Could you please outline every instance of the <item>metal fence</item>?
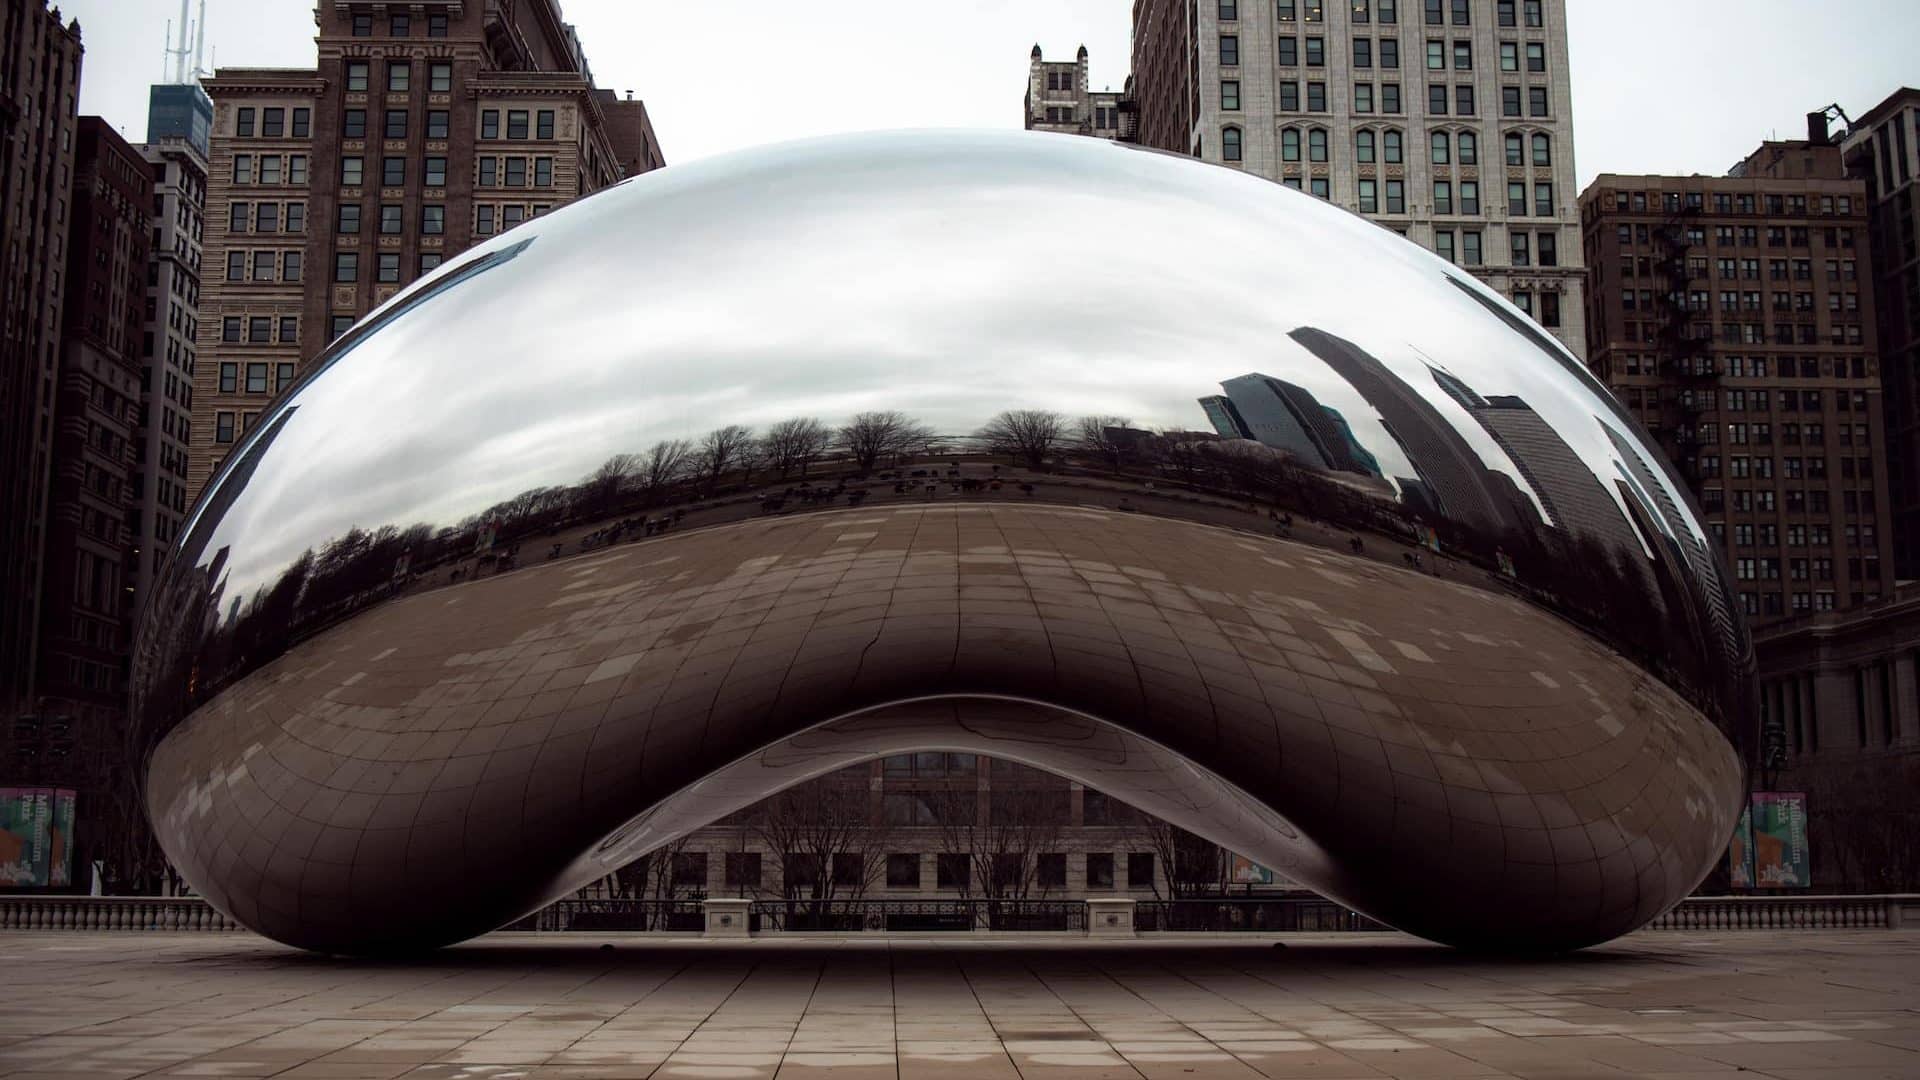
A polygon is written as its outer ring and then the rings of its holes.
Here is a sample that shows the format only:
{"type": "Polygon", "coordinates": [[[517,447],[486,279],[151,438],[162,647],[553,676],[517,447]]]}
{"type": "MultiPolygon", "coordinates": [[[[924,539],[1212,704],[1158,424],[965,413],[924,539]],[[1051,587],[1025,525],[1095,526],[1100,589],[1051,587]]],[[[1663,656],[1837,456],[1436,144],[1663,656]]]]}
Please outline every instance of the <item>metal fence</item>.
{"type": "Polygon", "coordinates": [[[125,931],[236,931],[245,929],[199,897],[121,897],[0,895],[0,930],[125,931]]]}
{"type": "Polygon", "coordinates": [[[751,931],[832,932],[912,932],[1031,931],[1082,932],[1086,929],[1086,904],[1077,900],[1022,900],[945,899],[939,900],[795,900],[755,901],[751,907],[751,931]]]}
{"type": "Polygon", "coordinates": [[[1388,927],[1333,902],[1317,898],[1278,898],[1270,899],[1207,899],[1141,901],[1135,905],[1134,926],[1136,932],[1288,932],[1311,931],[1381,931],[1388,927]]]}

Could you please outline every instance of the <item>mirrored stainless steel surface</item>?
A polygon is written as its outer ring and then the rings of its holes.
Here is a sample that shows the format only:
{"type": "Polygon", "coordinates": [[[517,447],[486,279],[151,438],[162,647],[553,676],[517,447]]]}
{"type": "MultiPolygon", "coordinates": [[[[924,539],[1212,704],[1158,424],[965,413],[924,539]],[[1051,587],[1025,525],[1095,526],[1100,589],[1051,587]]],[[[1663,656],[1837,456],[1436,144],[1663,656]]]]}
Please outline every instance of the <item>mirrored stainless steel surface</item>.
{"type": "Polygon", "coordinates": [[[1576,948],[1638,927],[1691,890],[1721,853],[1744,788],[1752,651],[1696,512],[1646,436],[1562,346],[1461,269],[1321,200],[1224,169],[1084,138],[951,132],[857,136],[793,144],[652,172],[499,236],[414,285],[345,336],[254,424],[197,506],[141,624],[134,688],[148,809],[167,852],[193,886],[246,925],[305,948],[364,953],[454,942],[505,923],[738,802],[838,763],[920,747],[982,750],[980,730],[999,732],[1001,754],[1086,780],[1416,934],[1479,947],[1576,948]]]}

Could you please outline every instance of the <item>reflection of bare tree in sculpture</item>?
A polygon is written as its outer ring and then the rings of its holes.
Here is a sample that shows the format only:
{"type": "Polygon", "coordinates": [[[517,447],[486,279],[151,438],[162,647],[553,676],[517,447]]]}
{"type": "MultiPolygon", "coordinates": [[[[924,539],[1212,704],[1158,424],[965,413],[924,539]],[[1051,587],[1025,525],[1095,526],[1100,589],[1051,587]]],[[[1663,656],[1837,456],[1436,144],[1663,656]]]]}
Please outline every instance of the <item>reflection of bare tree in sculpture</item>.
{"type": "Polygon", "coordinates": [[[639,469],[640,462],[637,454],[623,453],[612,456],[587,477],[579,489],[579,509],[586,513],[610,513],[618,503],[621,495],[639,469]]]}
{"type": "Polygon", "coordinates": [[[830,431],[818,420],[808,417],[797,417],[781,421],[771,426],[761,440],[762,460],[776,471],[782,482],[796,472],[803,478],[809,466],[824,453],[831,441],[830,431]]]}
{"type": "Polygon", "coordinates": [[[924,444],[932,437],[931,429],[896,410],[861,412],[838,430],[840,444],[853,457],[859,474],[870,474],[882,459],[891,459],[907,453],[924,444]]]}
{"type": "MultiPolygon", "coordinates": [[[[781,872],[781,898],[791,901],[857,900],[873,885],[884,868],[885,855],[892,842],[892,832],[873,817],[864,773],[833,773],[795,786],[757,804],[748,827],[772,856],[781,872]]],[[[825,910],[817,904],[810,909],[817,919],[825,910]]]]}
{"type": "MultiPolygon", "coordinates": [[[[1227,882],[1226,852],[1216,845],[1159,818],[1143,814],[1137,830],[1155,856],[1172,898],[1178,899],[1226,895],[1227,882]]],[[[1160,895],[1161,886],[1158,874],[1152,886],[1156,895],[1160,895]]]]}
{"type": "Polygon", "coordinates": [[[718,486],[720,478],[730,470],[737,467],[750,472],[755,441],[752,428],[735,424],[715,429],[702,438],[698,450],[699,466],[706,479],[706,487],[709,494],[718,486]]]}
{"type": "Polygon", "coordinates": [[[661,494],[684,474],[694,462],[693,444],[684,438],[657,441],[640,457],[637,472],[648,504],[657,502],[661,494]]]}
{"type": "Polygon", "coordinates": [[[1043,468],[1045,459],[1064,438],[1067,426],[1065,418],[1059,413],[1043,410],[1024,409],[1001,412],[977,432],[993,453],[1022,458],[1035,470],[1043,468]]]}
{"type": "Polygon", "coordinates": [[[1132,443],[1127,434],[1132,428],[1132,421],[1126,417],[1093,415],[1080,418],[1076,423],[1075,446],[1086,453],[1098,456],[1117,472],[1122,467],[1123,456],[1132,443]]]}
{"type": "Polygon", "coordinates": [[[992,784],[985,808],[980,807],[975,788],[967,787],[937,793],[943,799],[937,814],[942,848],[947,854],[966,857],[970,869],[966,879],[956,883],[963,898],[975,891],[989,900],[1022,900],[1037,889],[1043,895],[1047,889],[1038,883],[1039,855],[1059,849],[1063,827],[1069,816],[1067,782],[1046,772],[1005,760],[982,760],[982,766],[992,768],[992,784]]]}

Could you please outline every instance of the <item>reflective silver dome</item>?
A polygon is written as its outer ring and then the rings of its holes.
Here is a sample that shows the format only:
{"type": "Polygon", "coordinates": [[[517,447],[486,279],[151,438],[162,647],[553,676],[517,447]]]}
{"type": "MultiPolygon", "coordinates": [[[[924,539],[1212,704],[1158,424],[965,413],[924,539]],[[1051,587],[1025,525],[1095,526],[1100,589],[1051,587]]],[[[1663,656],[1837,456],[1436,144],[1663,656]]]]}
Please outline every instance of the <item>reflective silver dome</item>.
{"type": "Polygon", "coordinates": [[[1688,893],[1721,852],[1744,788],[1751,649],[1701,525],[1666,462],[1573,355],[1464,271],[1324,201],[1228,170],[1088,139],[1027,134],[911,133],[796,143],[648,173],[476,247],[367,317],[261,416],[199,503],[143,621],[134,682],[148,809],[168,854],[193,886],[241,922],[296,946],[358,953],[448,943],[494,928],[755,797],[854,760],[914,749],[980,750],[1064,773],[1170,819],[1400,928],[1442,941],[1484,947],[1574,948],[1634,929],[1688,893]]]}

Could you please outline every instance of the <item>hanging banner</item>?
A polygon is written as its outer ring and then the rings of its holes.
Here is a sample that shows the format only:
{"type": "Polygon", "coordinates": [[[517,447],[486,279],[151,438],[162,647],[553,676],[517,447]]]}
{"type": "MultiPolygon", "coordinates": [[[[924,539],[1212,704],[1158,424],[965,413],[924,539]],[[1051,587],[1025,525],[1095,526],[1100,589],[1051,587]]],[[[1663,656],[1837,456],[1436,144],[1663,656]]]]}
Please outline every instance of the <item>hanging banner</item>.
{"type": "Polygon", "coordinates": [[[1753,870],[1752,814],[1749,806],[1743,808],[1729,845],[1728,856],[1731,887],[1738,889],[1753,888],[1753,870]]]}
{"type": "Polygon", "coordinates": [[[1806,795],[1798,792],[1757,792],[1752,795],[1751,815],[1752,883],[1757,888],[1804,888],[1810,885],[1810,863],[1807,838],[1806,795]]]}
{"type": "Polygon", "coordinates": [[[1270,869],[1253,862],[1244,856],[1229,853],[1229,883],[1240,885],[1270,885],[1274,883],[1274,874],[1270,869]]]}
{"type": "Polygon", "coordinates": [[[64,886],[71,881],[75,792],[67,789],[39,788],[0,788],[0,886],[13,887],[64,886]]]}

